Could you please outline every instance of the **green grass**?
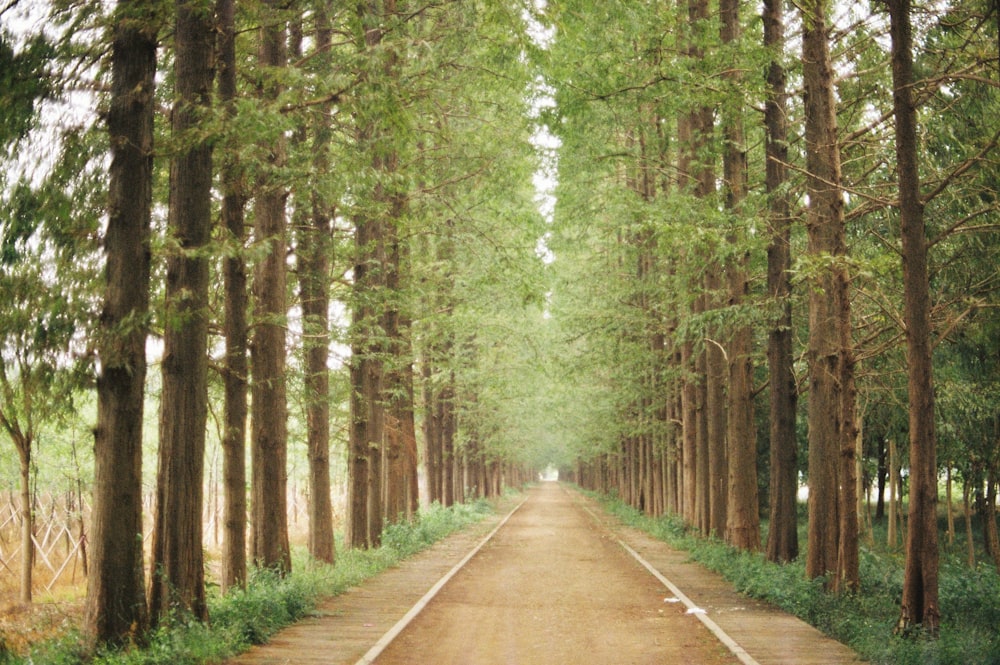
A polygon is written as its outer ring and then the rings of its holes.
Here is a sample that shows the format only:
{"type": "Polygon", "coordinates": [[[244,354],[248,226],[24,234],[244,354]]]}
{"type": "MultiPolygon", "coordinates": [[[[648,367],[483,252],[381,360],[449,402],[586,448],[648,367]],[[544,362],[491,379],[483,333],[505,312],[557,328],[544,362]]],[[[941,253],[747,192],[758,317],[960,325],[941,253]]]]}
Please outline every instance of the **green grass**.
{"type": "Polygon", "coordinates": [[[340,547],[335,567],[316,563],[302,550],[293,551],[293,573],[284,577],[268,570],[254,570],[246,588],[223,595],[213,588],[209,598],[209,624],[177,616],[148,637],[148,645],[89,654],[78,632],[70,631],[62,638],[36,646],[29,655],[23,657],[8,653],[0,646],[0,665],[76,665],[87,662],[96,665],[199,665],[218,662],[244,651],[252,645],[264,643],[278,630],[310,614],[322,599],[337,595],[422,550],[439,540],[483,518],[494,511],[489,501],[481,501],[444,508],[436,504],[421,512],[413,522],[388,526],[384,533],[382,547],[372,550],[347,550],[340,547]]]}
{"type": "MultiPolygon", "coordinates": [[[[938,638],[894,636],[893,629],[899,616],[903,576],[903,558],[899,552],[867,547],[861,549],[861,590],[856,594],[831,594],[823,590],[822,580],[806,579],[803,558],[785,565],[768,562],[763,555],[734,549],[715,539],[704,538],[690,532],[677,516],[654,519],[643,515],[616,499],[599,497],[606,509],[624,522],[690,553],[692,559],[723,575],[739,591],[774,604],[812,624],[827,634],[848,645],[872,663],[890,665],[1000,665],[1000,576],[992,565],[982,564],[970,569],[964,562],[964,552],[943,550],[940,573],[941,632],[938,638]]],[[[874,542],[885,542],[883,537],[876,533],[874,542]]]]}

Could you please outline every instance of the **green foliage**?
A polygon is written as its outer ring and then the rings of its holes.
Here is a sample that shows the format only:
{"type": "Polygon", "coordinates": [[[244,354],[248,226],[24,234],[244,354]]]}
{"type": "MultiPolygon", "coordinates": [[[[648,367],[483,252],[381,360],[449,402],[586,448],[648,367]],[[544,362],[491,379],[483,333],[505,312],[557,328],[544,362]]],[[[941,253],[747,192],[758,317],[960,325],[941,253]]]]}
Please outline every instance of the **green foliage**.
{"type": "Polygon", "coordinates": [[[471,503],[458,504],[446,509],[436,502],[429,507],[421,509],[416,520],[411,522],[400,522],[387,525],[382,536],[382,546],[394,551],[399,557],[403,558],[413,555],[437,541],[481,519],[492,511],[492,506],[488,501],[481,499],[471,503]]]}
{"type": "Polygon", "coordinates": [[[5,147],[26,137],[34,125],[37,108],[41,101],[51,94],[52,80],[46,70],[54,52],[53,48],[42,35],[33,35],[22,49],[16,51],[6,30],[0,30],[0,147],[5,147]]]}

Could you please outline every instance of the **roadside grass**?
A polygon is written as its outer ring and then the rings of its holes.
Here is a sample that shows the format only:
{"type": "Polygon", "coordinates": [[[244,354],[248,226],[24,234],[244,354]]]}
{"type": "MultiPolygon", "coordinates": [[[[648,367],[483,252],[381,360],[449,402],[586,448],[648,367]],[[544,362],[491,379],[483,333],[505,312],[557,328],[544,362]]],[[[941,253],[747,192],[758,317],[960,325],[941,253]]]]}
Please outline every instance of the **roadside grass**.
{"type": "Polygon", "coordinates": [[[936,640],[920,635],[902,637],[892,634],[899,616],[904,562],[901,552],[873,546],[861,547],[861,589],[855,594],[834,594],[823,591],[823,581],[806,579],[803,555],[787,565],[768,562],[763,553],[737,550],[714,538],[706,538],[690,531],[679,517],[650,518],[614,498],[589,494],[599,500],[606,509],[625,523],[689,553],[692,559],[723,575],[738,591],[773,604],[815,626],[823,632],[849,646],[871,663],[893,665],[1000,665],[1000,578],[995,567],[982,563],[971,569],[961,553],[942,548],[939,589],[942,618],[940,635],[936,640]]]}
{"type": "Polygon", "coordinates": [[[71,628],[61,636],[36,645],[26,654],[14,654],[0,646],[0,665],[78,665],[82,663],[97,665],[201,665],[220,662],[258,644],[264,643],[280,629],[310,614],[324,598],[337,595],[426,548],[437,541],[482,519],[495,510],[489,500],[478,501],[445,508],[437,504],[421,511],[413,522],[392,525],[384,531],[382,547],[372,550],[349,550],[339,546],[336,565],[330,566],[312,561],[303,548],[293,548],[293,573],[284,577],[271,570],[253,570],[245,588],[222,595],[216,586],[209,591],[210,622],[206,624],[183,616],[174,617],[149,637],[145,645],[89,654],[78,628],[71,628]]]}

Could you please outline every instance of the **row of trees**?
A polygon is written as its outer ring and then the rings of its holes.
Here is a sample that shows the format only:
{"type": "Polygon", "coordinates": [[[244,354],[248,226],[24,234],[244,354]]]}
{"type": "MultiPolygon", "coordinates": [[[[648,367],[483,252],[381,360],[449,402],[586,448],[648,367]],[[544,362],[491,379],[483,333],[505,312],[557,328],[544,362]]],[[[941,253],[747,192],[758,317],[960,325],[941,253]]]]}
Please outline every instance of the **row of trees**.
{"type": "Polygon", "coordinates": [[[777,0],[758,6],[729,0],[600,4],[568,0],[550,3],[547,14],[558,32],[545,69],[557,103],[548,121],[562,141],[554,238],[553,320],[572,345],[567,368],[576,382],[600,386],[602,410],[574,411],[578,481],[611,491],[652,514],[672,513],[742,549],[765,548],[772,561],[788,561],[800,555],[795,522],[800,475],[810,490],[806,571],[839,592],[858,586],[860,498],[876,477],[884,488],[885,463],[869,468],[889,441],[908,437],[909,514],[900,630],[921,626],[932,634],[939,628],[937,514],[938,477],[953,469],[992,512],[998,471],[995,342],[982,335],[996,326],[997,267],[996,124],[999,87],[996,3],[957,1],[913,8],[907,0],[860,4],[810,0],[793,11],[777,0]],[[761,509],[769,515],[766,544],[761,542],[761,509]]]}
{"type": "MultiPolygon", "coordinates": [[[[524,435],[511,434],[503,424],[533,388],[512,386],[511,376],[537,372],[526,332],[511,323],[518,319],[541,321],[542,264],[535,251],[543,220],[534,206],[530,50],[521,6],[500,2],[424,4],[382,0],[347,7],[323,0],[277,3],[120,0],[107,15],[89,3],[54,3],[43,18],[36,3],[9,3],[3,13],[47,22],[37,35],[13,18],[0,43],[12,84],[0,94],[17,113],[0,138],[13,149],[3,187],[3,289],[0,421],[21,453],[23,526],[31,536],[31,448],[42,428],[94,385],[97,403],[86,628],[97,644],[135,640],[179,610],[207,620],[203,527],[206,439],[209,412],[220,414],[224,486],[223,589],[243,584],[248,565],[291,570],[286,501],[290,416],[303,421],[309,462],[309,553],[318,560],[335,562],[330,465],[332,439],[347,438],[347,545],[377,547],[385,523],[410,518],[418,507],[418,439],[426,475],[426,500],[447,503],[496,493],[539,464],[524,435]],[[148,562],[143,547],[144,452],[156,449],[155,505],[148,562]],[[143,437],[143,425],[150,408],[157,412],[158,437],[143,437]],[[149,394],[150,371],[159,368],[160,393],[149,394]],[[56,147],[47,160],[38,157],[39,138],[56,147]],[[222,405],[212,404],[210,386],[222,383],[222,405]]],[[[30,601],[30,560],[22,588],[30,601]]]]}

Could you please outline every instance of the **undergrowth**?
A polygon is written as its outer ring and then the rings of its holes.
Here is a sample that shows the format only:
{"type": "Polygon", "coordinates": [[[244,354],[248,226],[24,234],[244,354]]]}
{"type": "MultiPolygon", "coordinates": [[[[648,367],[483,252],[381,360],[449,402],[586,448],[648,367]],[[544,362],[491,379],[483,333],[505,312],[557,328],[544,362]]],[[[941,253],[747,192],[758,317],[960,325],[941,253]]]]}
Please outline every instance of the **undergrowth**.
{"type": "Polygon", "coordinates": [[[487,500],[447,507],[436,504],[424,510],[412,522],[390,525],[384,532],[381,547],[371,550],[339,549],[335,566],[316,563],[297,547],[293,553],[293,574],[282,576],[271,570],[253,570],[245,588],[222,595],[217,588],[210,591],[209,600],[210,623],[205,623],[181,616],[172,618],[149,636],[147,645],[89,654],[78,631],[70,631],[62,637],[38,645],[26,656],[15,655],[0,647],[0,665],[78,665],[82,663],[97,665],[199,665],[218,662],[244,651],[252,645],[265,643],[278,630],[310,614],[324,598],[337,595],[491,513],[493,508],[487,500]]]}
{"type": "Polygon", "coordinates": [[[822,579],[808,580],[805,573],[804,557],[786,565],[769,562],[762,553],[735,549],[714,538],[705,538],[690,531],[678,517],[651,518],[612,498],[598,497],[607,510],[624,522],[689,553],[692,559],[723,575],[738,591],[773,604],[815,626],[825,633],[849,646],[871,663],[894,665],[1000,665],[1000,577],[994,567],[986,565],[970,568],[957,557],[942,555],[939,588],[942,617],[940,635],[936,640],[921,636],[900,637],[892,633],[899,616],[903,577],[903,559],[898,553],[867,548],[861,550],[861,590],[852,594],[825,593],[822,579]]]}

